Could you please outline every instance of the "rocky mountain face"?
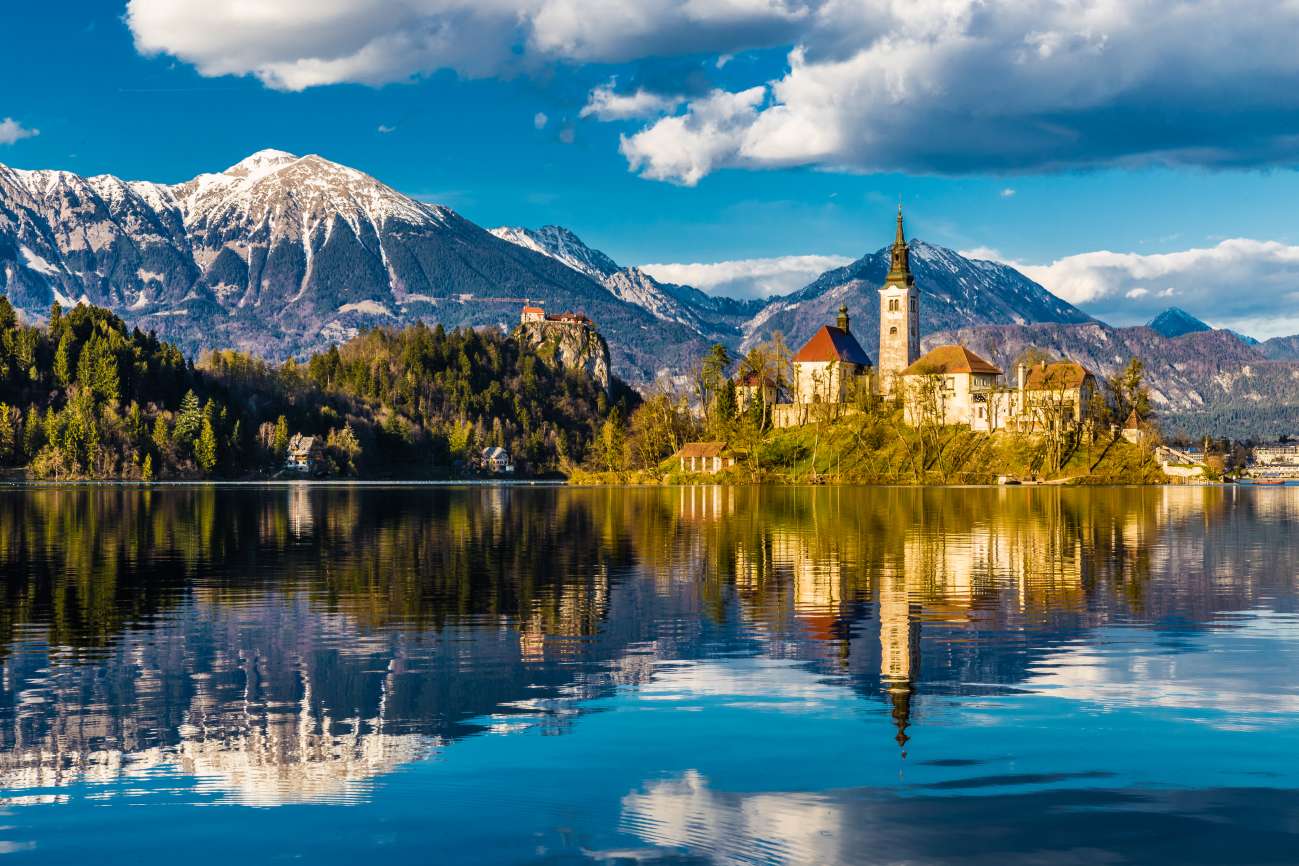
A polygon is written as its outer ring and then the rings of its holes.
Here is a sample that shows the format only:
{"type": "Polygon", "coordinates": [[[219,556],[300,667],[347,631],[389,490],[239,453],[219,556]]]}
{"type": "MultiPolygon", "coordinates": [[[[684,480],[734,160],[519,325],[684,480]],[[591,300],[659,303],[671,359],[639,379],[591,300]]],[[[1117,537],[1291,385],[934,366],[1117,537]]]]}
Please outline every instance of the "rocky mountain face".
{"type": "Polygon", "coordinates": [[[1006,370],[1008,384],[1015,383],[1015,363],[1030,347],[1077,361],[1104,378],[1116,375],[1134,356],[1142,360],[1152,401],[1166,432],[1191,436],[1270,439],[1294,431],[1299,418],[1299,363],[1272,360],[1258,347],[1247,345],[1229,330],[1196,331],[1168,338],[1147,326],[1118,328],[1098,322],[1081,324],[1040,324],[973,327],[929,334],[922,338],[923,349],[948,343],[961,343],[1006,370]]]}
{"type": "Polygon", "coordinates": [[[620,266],[604,253],[590,248],[574,232],[559,226],[545,226],[538,230],[516,227],[499,227],[491,230],[492,234],[502,239],[550,257],[599,282],[614,296],[625,302],[647,310],[661,321],[679,324],[712,341],[733,344],[740,338],[742,324],[761,309],[763,302],[710,296],[692,287],[661,283],[639,268],[620,266]]]}
{"type": "Polygon", "coordinates": [[[544,362],[557,368],[579,371],[585,374],[608,392],[612,381],[610,369],[610,352],[606,339],[597,331],[579,324],[549,321],[521,322],[516,331],[516,336],[524,345],[530,347],[544,362]]]}
{"type": "Polygon", "coordinates": [[[1211,331],[1212,327],[1178,307],[1171,307],[1162,312],[1148,323],[1147,327],[1164,337],[1173,338],[1192,333],[1211,331]]]}
{"type": "MultiPolygon", "coordinates": [[[[911,268],[921,292],[920,320],[921,334],[985,324],[1088,323],[1094,319],[1056,296],[1009,266],[991,261],[968,259],[949,249],[914,240],[909,243],[911,268]]],[[[878,354],[879,289],[889,268],[889,248],[883,248],[843,267],[825,273],[806,287],[783,298],[772,299],[745,327],[745,346],[764,340],[774,331],[781,331],[791,348],[797,348],[823,324],[834,323],[839,305],[847,305],[853,322],[853,333],[873,360],[878,354]]]]}
{"type": "Polygon", "coordinates": [[[263,150],[221,172],[173,185],[123,181],[110,176],[84,178],[67,172],[18,170],[0,166],[0,275],[11,302],[31,316],[45,315],[52,303],[87,302],[107,307],[144,329],[153,329],[192,353],[211,347],[234,347],[273,359],[301,354],[347,338],[363,327],[424,319],[447,325],[514,327],[524,301],[584,312],[610,337],[613,368],[631,381],[647,381],[700,355],[709,342],[695,328],[625,300],[596,278],[614,265],[594,257],[581,267],[489,233],[449,209],[413,200],[363,173],[318,157],[263,150]]]}

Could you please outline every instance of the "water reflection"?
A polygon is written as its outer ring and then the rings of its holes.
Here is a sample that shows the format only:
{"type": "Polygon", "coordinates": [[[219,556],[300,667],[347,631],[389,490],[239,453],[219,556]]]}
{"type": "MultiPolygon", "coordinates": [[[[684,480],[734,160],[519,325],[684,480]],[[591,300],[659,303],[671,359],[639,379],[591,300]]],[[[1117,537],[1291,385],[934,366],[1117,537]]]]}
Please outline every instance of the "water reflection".
{"type": "MultiPolygon", "coordinates": [[[[846,700],[870,713],[855,724],[907,762],[927,727],[980,724],[981,701],[1030,694],[1092,708],[1163,707],[1225,731],[1293,726],[1299,695],[1288,673],[1299,661],[1294,599],[1299,556],[1289,538],[1299,513],[1299,491],[1202,488],[1071,490],[758,489],[695,487],[644,490],[293,487],[283,488],[14,488],[0,494],[0,784],[11,796],[56,797],[69,786],[169,777],[192,780],[198,795],[248,805],[367,801],[378,779],[443,755],[466,737],[497,731],[565,733],[614,695],[669,701],[692,695],[731,695],[727,708],[782,705],[795,715],[846,700]],[[777,665],[756,678],[734,658],[777,665]],[[1234,634],[1231,655],[1205,635],[1234,634]]],[[[646,782],[621,798],[621,828],[653,845],[704,851],[722,863],[745,859],[720,840],[743,839],[744,852],[771,843],[774,860],[836,863],[864,804],[832,792],[749,794],[719,792],[694,768],[646,782]]]]}

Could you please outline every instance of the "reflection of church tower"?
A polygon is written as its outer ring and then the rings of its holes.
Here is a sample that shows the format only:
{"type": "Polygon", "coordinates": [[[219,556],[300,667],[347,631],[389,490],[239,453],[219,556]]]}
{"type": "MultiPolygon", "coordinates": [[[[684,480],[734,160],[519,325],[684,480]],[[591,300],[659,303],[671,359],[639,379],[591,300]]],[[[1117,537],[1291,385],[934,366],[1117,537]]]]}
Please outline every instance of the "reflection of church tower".
{"type": "Polygon", "coordinates": [[[899,204],[895,242],[891,252],[890,267],[885,283],[880,289],[879,387],[882,393],[891,393],[897,377],[920,357],[919,329],[919,294],[909,267],[909,252],[904,234],[902,210],[899,204]]]}
{"type": "Polygon", "coordinates": [[[896,739],[900,747],[904,747],[909,738],[906,731],[910,721],[910,703],[913,692],[913,673],[915,665],[916,629],[912,620],[910,600],[903,573],[883,577],[879,594],[879,608],[881,655],[881,682],[892,704],[892,716],[898,731],[896,739]]]}

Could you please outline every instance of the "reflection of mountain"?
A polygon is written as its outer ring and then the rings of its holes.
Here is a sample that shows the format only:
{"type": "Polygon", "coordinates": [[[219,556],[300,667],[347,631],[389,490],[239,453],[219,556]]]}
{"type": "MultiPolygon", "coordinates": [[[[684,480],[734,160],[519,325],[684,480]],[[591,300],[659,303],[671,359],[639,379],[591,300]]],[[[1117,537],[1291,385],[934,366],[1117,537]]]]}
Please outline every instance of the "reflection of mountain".
{"type": "Polygon", "coordinates": [[[681,488],[658,490],[363,488],[290,486],[286,488],[38,489],[0,497],[0,786],[41,787],[168,769],[218,787],[239,803],[270,803],[360,796],[372,780],[484,729],[496,713],[561,732],[585,699],[666,676],[657,662],[739,652],[806,662],[830,689],[851,689],[879,707],[903,747],[923,728],[929,696],[1001,686],[1079,693],[1077,676],[1096,669],[1104,679],[1097,700],[1129,700],[1149,685],[1132,671],[1077,654],[1074,639],[1092,630],[1131,621],[1190,630],[1214,626],[1226,612],[1250,610],[1260,597],[1293,598],[1299,557],[1287,534],[1299,511],[1297,491],[1200,488],[1113,490],[681,488]],[[1244,535],[1257,553],[1245,561],[1235,554],[1244,535]]]}

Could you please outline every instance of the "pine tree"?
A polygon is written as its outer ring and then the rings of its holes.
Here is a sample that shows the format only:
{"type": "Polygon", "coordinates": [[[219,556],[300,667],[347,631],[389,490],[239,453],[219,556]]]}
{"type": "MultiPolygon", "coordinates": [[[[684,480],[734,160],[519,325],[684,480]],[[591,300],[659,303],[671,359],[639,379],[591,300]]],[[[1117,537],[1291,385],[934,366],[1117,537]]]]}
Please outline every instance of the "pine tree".
{"type": "Polygon", "coordinates": [[[153,469],[152,454],[146,454],[141,469],[141,479],[147,482],[153,480],[153,469]]]}
{"type": "Polygon", "coordinates": [[[195,447],[195,457],[201,469],[209,474],[216,466],[218,457],[217,448],[217,440],[215,430],[210,418],[204,417],[201,426],[201,432],[195,447]]]}
{"type": "Polygon", "coordinates": [[[272,443],[272,452],[277,460],[281,460],[287,452],[289,443],[289,429],[287,420],[284,415],[280,415],[276,422],[272,443]]]}
{"type": "Polygon", "coordinates": [[[69,386],[72,382],[75,368],[73,360],[74,349],[72,331],[64,331],[57,347],[54,360],[54,370],[55,376],[59,383],[65,387],[69,386]]]}
{"type": "Polygon", "coordinates": [[[191,388],[182,399],[172,433],[172,442],[179,447],[192,447],[199,435],[204,418],[202,407],[196,394],[191,388]]]}
{"type": "Polygon", "coordinates": [[[23,455],[29,461],[36,456],[45,443],[44,427],[41,416],[36,406],[30,405],[23,424],[23,455]]]}
{"type": "Polygon", "coordinates": [[[10,463],[16,455],[16,432],[13,415],[14,411],[6,404],[0,402],[0,463],[10,463]]]}
{"type": "Polygon", "coordinates": [[[163,414],[159,413],[155,420],[151,437],[154,444],[160,454],[165,454],[170,450],[171,444],[171,439],[166,418],[163,414]]]}

